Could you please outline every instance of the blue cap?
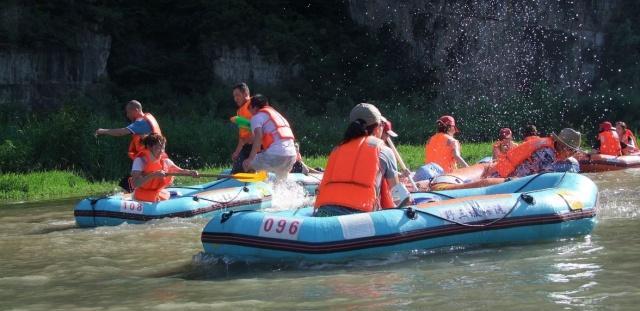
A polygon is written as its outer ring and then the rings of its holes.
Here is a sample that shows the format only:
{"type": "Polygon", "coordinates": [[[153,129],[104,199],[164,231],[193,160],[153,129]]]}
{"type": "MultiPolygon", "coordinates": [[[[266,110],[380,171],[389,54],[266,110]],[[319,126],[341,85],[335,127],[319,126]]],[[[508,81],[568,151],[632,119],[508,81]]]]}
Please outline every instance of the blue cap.
{"type": "Polygon", "coordinates": [[[425,165],[424,165],[417,169],[413,178],[414,180],[415,181],[430,180],[440,175],[444,174],[444,169],[443,171],[442,167],[435,163],[429,163],[425,165]]]}

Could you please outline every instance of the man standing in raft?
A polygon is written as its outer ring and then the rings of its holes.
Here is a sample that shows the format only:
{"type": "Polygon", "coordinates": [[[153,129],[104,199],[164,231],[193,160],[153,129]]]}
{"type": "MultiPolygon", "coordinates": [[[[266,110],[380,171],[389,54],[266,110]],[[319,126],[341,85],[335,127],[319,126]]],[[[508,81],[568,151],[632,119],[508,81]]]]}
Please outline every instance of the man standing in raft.
{"type": "Polygon", "coordinates": [[[233,98],[238,108],[235,116],[231,118],[231,121],[237,125],[239,130],[238,135],[238,143],[232,155],[233,165],[231,172],[233,174],[244,171],[243,166],[243,161],[249,157],[252,147],[252,134],[250,121],[253,116],[249,109],[250,99],[250,92],[247,84],[243,82],[238,84],[233,87],[232,92],[233,98]]]}
{"type": "Polygon", "coordinates": [[[375,106],[365,103],[357,104],[352,110],[349,117],[350,123],[345,133],[343,141],[330,154],[322,180],[318,190],[318,195],[315,202],[315,216],[325,217],[376,211],[382,208],[395,208],[395,202],[383,198],[391,198],[390,187],[398,194],[396,204],[409,197],[408,190],[399,182],[396,161],[393,153],[380,138],[383,131],[380,112],[375,106]],[[383,178],[388,186],[384,186],[383,178]]]}
{"type": "Polygon", "coordinates": [[[561,130],[558,136],[554,133],[549,137],[528,140],[517,147],[509,151],[503,156],[498,159],[488,176],[495,177],[522,177],[543,172],[554,171],[576,171],[575,167],[577,162],[573,159],[569,160],[575,153],[582,152],[580,149],[581,139],[581,133],[570,128],[566,128],[561,130]]]}
{"type": "Polygon", "coordinates": [[[251,127],[253,135],[253,139],[252,148],[250,154],[243,164],[245,170],[264,170],[275,173],[277,181],[282,181],[286,179],[293,166],[296,161],[297,152],[294,143],[294,136],[288,121],[282,115],[269,105],[267,97],[257,93],[250,101],[249,109],[253,116],[251,119],[251,127]]]}
{"type": "Polygon", "coordinates": [[[160,128],[154,116],[149,113],[144,113],[140,102],[136,100],[131,100],[126,105],[125,109],[127,118],[133,122],[130,125],[124,128],[110,129],[104,129],[100,128],[95,131],[95,136],[103,135],[118,136],[133,135],[129,146],[128,153],[129,158],[132,160],[141,152],[145,149],[141,141],[144,136],[153,133],[162,135],[160,128]]]}
{"type": "Polygon", "coordinates": [[[431,163],[435,163],[442,167],[445,173],[449,173],[456,169],[458,164],[465,168],[469,166],[461,156],[460,153],[460,142],[454,138],[455,133],[459,132],[453,117],[444,115],[436,122],[437,128],[436,126],[437,133],[428,140],[425,146],[425,164],[431,163]]]}
{"type": "Polygon", "coordinates": [[[139,153],[134,159],[131,174],[131,183],[135,189],[133,194],[133,198],[140,201],[155,202],[169,199],[170,193],[164,189],[172,183],[174,178],[166,175],[169,173],[184,175],[189,175],[194,177],[198,177],[198,172],[193,170],[185,170],[175,165],[167,156],[164,151],[166,143],[166,139],[162,136],[158,134],[153,133],[140,140],[146,149],[139,153]]]}

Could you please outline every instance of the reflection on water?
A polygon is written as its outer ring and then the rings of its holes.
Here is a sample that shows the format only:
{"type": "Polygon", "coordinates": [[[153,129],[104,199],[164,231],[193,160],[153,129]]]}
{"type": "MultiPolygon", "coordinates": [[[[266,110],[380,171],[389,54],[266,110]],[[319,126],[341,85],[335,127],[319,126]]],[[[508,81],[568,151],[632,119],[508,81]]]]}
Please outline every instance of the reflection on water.
{"type": "Polygon", "coordinates": [[[206,219],[168,219],[153,221],[147,224],[81,229],[74,227],[72,208],[75,202],[55,202],[1,207],[0,212],[0,297],[3,309],[39,310],[62,309],[106,309],[110,308],[175,310],[246,309],[436,309],[440,310],[483,309],[505,310],[522,309],[550,310],[565,309],[602,309],[635,310],[640,297],[640,229],[637,209],[640,170],[591,175],[600,186],[599,224],[590,236],[536,244],[476,248],[458,247],[393,254],[381,259],[363,259],[337,263],[294,263],[260,264],[226,260],[201,253],[200,234],[206,219]]]}

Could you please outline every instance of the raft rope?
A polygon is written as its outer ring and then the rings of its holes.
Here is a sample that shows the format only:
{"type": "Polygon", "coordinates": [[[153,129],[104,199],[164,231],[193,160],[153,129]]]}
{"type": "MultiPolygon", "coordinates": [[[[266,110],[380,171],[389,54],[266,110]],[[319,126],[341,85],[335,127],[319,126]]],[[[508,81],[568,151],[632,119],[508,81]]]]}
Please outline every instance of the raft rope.
{"type": "Polygon", "coordinates": [[[219,201],[202,197],[198,196],[197,194],[195,195],[183,196],[186,197],[192,197],[194,201],[198,202],[196,201],[202,200],[218,204],[222,204],[223,205],[228,204],[236,200],[242,192],[249,192],[249,188],[247,187],[247,183],[245,183],[245,185],[241,187],[241,189],[237,192],[235,196],[229,200],[225,202],[223,201],[219,201]]]}
{"type": "Polygon", "coordinates": [[[520,199],[521,199],[530,205],[535,204],[535,199],[527,193],[522,193],[518,198],[511,208],[502,217],[485,224],[471,224],[463,223],[440,216],[420,209],[414,209],[411,207],[403,208],[399,208],[406,211],[406,215],[408,218],[413,220],[416,219],[416,212],[420,213],[455,224],[462,226],[469,227],[485,227],[490,226],[504,219],[511,214],[518,204],[520,199]]]}

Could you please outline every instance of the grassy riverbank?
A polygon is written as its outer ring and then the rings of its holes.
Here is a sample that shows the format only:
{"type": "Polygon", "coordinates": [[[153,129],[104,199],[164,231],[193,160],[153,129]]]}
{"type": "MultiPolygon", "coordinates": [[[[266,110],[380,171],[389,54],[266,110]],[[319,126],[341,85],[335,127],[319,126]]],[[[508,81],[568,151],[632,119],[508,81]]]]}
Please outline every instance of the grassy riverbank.
{"type": "MultiPolygon", "coordinates": [[[[47,171],[21,174],[12,173],[0,174],[0,203],[23,201],[30,201],[79,197],[101,194],[118,191],[117,181],[111,181],[91,182],[77,173],[68,171],[47,171]]],[[[415,169],[423,164],[424,156],[424,146],[400,145],[398,149],[408,167],[415,169]]],[[[491,143],[469,143],[463,145],[462,153],[464,158],[470,163],[474,163],[491,153],[491,143]]],[[[328,156],[305,156],[304,161],[311,167],[325,167],[328,156]]],[[[209,179],[198,179],[186,177],[178,177],[175,183],[181,185],[202,183],[209,179]]],[[[225,167],[208,167],[198,170],[203,173],[220,173],[225,167]]]]}

